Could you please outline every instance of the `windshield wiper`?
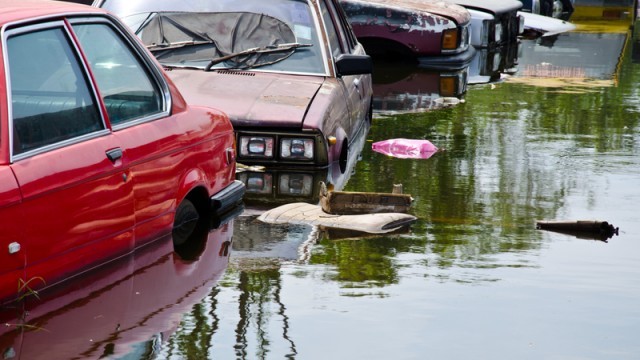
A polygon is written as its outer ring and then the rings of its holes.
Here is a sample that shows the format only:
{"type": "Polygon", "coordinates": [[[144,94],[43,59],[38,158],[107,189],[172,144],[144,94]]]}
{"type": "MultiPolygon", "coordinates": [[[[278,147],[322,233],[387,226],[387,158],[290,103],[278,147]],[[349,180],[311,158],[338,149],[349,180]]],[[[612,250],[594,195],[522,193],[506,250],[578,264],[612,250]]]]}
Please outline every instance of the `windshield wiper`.
{"type": "Polygon", "coordinates": [[[219,57],[211,60],[205,68],[205,71],[210,71],[213,66],[220,63],[236,57],[246,55],[261,54],[279,52],[285,51],[292,50],[303,47],[311,47],[313,44],[289,43],[285,43],[283,44],[273,45],[262,47],[257,47],[248,49],[238,52],[219,57]]]}
{"type": "Polygon", "coordinates": [[[212,44],[216,43],[212,40],[203,40],[199,41],[193,40],[189,40],[187,41],[183,41],[170,43],[152,44],[146,46],[148,50],[152,52],[157,51],[170,50],[184,47],[186,46],[190,46],[206,44],[212,44]]]}

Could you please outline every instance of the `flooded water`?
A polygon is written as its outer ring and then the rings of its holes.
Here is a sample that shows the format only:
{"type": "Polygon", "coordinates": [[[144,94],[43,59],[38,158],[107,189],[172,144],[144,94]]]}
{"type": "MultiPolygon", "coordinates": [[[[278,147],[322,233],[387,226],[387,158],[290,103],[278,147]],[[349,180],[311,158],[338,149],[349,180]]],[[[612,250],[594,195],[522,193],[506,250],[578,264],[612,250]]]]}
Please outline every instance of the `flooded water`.
{"type": "Polygon", "coordinates": [[[505,55],[483,54],[492,64],[442,74],[415,69],[376,75],[376,114],[358,157],[353,159],[346,174],[334,169],[313,173],[269,173],[271,186],[248,195],[245,212],[230,223],[214,229],[191,261],[179,258],[161,243],[97,277],[80,282],[27,312],[14,309],[11,316],[4,314],[0,345],[5,359],[20,358],[232,359],[640,359],[640,121],[640,46],[629,33],[568,33],[552,41],[523,40],[517,65],[503,66],[505,55]],[[255,220],[262,209],[293,201],[317,201],[315,183],[321,180],[350,191],[387,192],[399,182],[414,199],[411,213],[419,219],[407,229],[389,235],[363,237],[302,225],[268,225],[255,220]],[[396,138],[427,139],[442,150],[428,159],[399,159],[371,151],[371,142],[396,138]],[[535,229],[539,220],[601,220],[620,228],[611,238],[592,233],[570,234],[535,229]],[[293,191],[278,184],[281,178],[310,185],[293,191]],[[269,187],[283,190],[279,196],[268,192],[269,187]]]}

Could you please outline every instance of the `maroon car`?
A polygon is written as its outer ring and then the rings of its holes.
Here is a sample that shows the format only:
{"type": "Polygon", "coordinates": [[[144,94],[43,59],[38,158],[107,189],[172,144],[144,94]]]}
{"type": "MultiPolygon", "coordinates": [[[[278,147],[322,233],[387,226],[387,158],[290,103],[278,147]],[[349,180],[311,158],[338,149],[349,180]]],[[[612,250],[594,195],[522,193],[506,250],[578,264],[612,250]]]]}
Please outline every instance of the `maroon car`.
{"type": "Polygon", "coordinates": [[[137,0],[103,0],[94,4],[116,13],[134,30],[165,68],[188,100],[220,108],[229,115],[237,135],[238,161],[245,164],[313,168],[325,168],[336,162],[346,163],[351,142],[366,128],[365,124],[370,121],[372,92],[371,77],[372,65],[371,60],[355,37],[337,0],[227,0],[209,1],[137,0]]]}
{"type": "Polygon", "coordinates": [[[0,268],[0,302],[18,298],[24,293],[54,284],[123,255],[177,229],[185,230],[201,213],[229,211],[242,197],[245,185],[235,180],[235,156],[233,128],[227,116],[219,110],[188,105],[154,59],[124,25],[104,11],[77,4],[39,0],[0,0],[1,53],[0,82],[0,268]]]}
{"type": "Polygon", "coordinates": [[[369,55],[390,59],[416,59],[423,67],[446,68],[464,68],[471,60],[475,50],[470,45],[469,27],[471,18],[467,10],[460,6],[440,1],[419,0],[339,0],[358,39],[364,46],[369,55]]]}

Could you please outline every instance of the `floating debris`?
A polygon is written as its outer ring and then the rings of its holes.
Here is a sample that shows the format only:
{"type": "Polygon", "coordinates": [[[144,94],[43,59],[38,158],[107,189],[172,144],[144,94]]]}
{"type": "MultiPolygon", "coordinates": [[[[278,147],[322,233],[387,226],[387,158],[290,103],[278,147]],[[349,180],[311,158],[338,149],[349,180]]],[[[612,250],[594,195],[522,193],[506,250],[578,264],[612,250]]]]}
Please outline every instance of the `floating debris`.
{"type": "Polygon", "coordinates": [[[279,224],[283,223],[316,225],[320,227],[348,230],[374,234],[390,233],[409,225],[418,219],[414,216],[405,213],[409,208],[413,200],[410,195],[402,194],[402,184],[394,185],[393,193],[378,193],[327,191],[326,184],[320,183],[320,205],[304,203],[291,203],[267,211],[258,217],[258,220],[266,223],[279,224]]]}
{"type": "Polygon", "coordinates": [[[292,224],[305,224],[322,226],[332,228],[353,230],[368,233],[381,234],[395,231],[416,221],[416,217],[408,214],[400,213],[385,213],[350,215],[335,215],[324,212],[320,206],[306,203],[291,203],[267,211],[258,217],[258,220],[266,223],[279,224],[289,223],[292,224]]]}
{"type": "Polygon", "coordinates": [[[598,240],[606,242],[615,235],[619,235],[619,228],[614,226],[607,221],[589,220],[579,220],[575,221],[536,221],[536,229],[553,231],[569,235],[573,235],[579,238],[586,239],[598,240]]]}
{"type": "Polygon", "coordinates": [[[409,209],[414,199],[408,194],[403,194],[402,184],[395,184],[391,193],[352,192],[336,191],[328,191],[325,184],[321,182],[320,189],[320,204],[324,212],[335,215],[351,215],[395,212],[406,213],[409,209]]]}
{"type": "Polygon", "coordinates": [[[437,152],[438,148],[428,140],[412,139],[399,138],[397,139],[390,139],[376,142],[372,144],[372,150],[379,153],[398,158],[427,159],[437,152]]]}

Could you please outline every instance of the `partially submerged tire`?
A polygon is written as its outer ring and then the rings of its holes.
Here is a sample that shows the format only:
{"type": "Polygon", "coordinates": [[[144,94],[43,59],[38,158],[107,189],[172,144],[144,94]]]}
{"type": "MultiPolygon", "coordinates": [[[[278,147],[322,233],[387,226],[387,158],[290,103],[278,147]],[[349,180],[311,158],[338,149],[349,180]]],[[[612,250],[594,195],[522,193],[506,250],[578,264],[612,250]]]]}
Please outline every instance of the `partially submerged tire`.
{"type": "Polygon", "coordinates": [[[342,144],[341,151],[339,159],[339,163],[340,173],[344,173],[346,170],[348,159],[349,154],[347,153],[349,152],[348,139],[345,138],[342,144]]]}
{"type": "Polygon", "coordinates": [[[181,245],[187,241],[187,240],[194,231],[200,218],[200,215],[195,205],[188,199],[184,199],[180,204],[176,210],[172,233],[174,245],[177,246],[181,245]]]}

